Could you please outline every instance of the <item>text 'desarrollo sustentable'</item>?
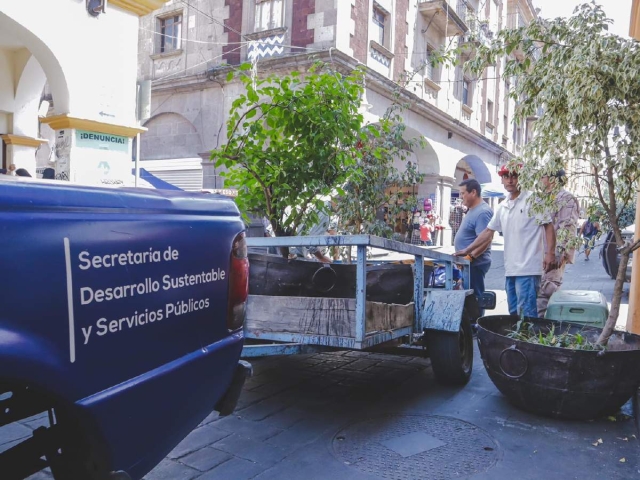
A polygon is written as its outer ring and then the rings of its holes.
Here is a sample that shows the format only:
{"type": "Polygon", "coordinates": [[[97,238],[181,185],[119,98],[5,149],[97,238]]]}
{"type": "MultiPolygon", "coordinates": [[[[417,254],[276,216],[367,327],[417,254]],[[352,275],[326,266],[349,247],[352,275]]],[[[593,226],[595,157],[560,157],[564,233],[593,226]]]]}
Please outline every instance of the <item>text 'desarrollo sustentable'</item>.
{"type": "Polygon", "coordinates": [[[81,305],[88,305],[94,302],[98,303],[144,295],[159,292],[160,290],[167,291],[173,289],[177,289],[220,281],[226,279],[226,271],[218,267],[205,272],[194,274],[185,274],[176,276],[164,275],[160,281],[148,277],[138,283],[134,283],[101,289],[86,286],[80,288],[80,299],[81,305]]]}

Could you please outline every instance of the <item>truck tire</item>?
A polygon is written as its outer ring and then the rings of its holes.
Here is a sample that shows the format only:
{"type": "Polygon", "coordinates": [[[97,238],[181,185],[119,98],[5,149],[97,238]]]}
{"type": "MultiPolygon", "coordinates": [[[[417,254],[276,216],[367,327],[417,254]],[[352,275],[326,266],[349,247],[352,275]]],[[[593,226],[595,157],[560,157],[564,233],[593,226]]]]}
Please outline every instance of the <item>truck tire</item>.
{"type": "Polygon", "coordinates": [[[100,466],[103,462],[101,458],[97,458],[92,451],[90,445],[96,445],[86,437],[80,423],[64,406],[54,400],[45,393],[23,385],[12,385],[0,382],[0,392],[3,398],[0,402],[0,408],[6,413],[0,432],[4,426],[21,425],[17,422],[49,410],[50,418],[55,418],[55,425],[41,426],[33,431],[33,436],[24,438],[17,444],[0,452],[0,477],[4,480],[20,480],[49,466],[55,480],[81,479],[86,480],[100,480],[110,478],[100,466]],[[14,412],[11,420],[5,417],[14,412]]]}
{"type": "Polygon", "coordinates": [[[444,385],[461,386],[466,384],[470,378],[473,366],[473,335],[469,316],[465,310],[458,333],[433,330],[428,331],[426,335],[426,341],[433,371],[438,382],[444,385]]]}

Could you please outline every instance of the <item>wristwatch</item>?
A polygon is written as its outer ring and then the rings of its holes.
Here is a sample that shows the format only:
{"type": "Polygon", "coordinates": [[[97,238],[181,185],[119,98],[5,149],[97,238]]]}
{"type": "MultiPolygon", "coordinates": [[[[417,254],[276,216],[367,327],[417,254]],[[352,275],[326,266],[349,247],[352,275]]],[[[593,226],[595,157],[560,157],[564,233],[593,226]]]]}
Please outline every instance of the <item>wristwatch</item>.
{"type": "Polygon", "coordinates": [[[464,258],[469,261],[471,262],[475,260],[475,257],[470,253],[468,254],[464,257],[464,258]]]}

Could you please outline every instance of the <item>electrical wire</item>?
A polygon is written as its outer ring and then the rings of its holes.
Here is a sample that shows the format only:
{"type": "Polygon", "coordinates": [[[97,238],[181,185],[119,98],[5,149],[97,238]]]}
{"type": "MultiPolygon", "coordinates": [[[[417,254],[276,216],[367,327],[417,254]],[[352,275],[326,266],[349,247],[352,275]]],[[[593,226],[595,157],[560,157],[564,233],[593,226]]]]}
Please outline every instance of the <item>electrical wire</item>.
{"type": "MultiPolygon", "coordinates": [[[[208,45],[230,46],[235,45],[243,46],[251,44],[265,44],[272,45],[265,40],[251,40],[240,42],[223,42],[207,41],[186,39],[164,34],[160,32],[142,27],[138,29],[144,31],[157,35],[164,36],[169,39],[179,39],[183,41],[199,44],[208,45]]],[[[313,52],[320,52],[328,50],[324,49],[287,45],[282,45],[282,47],[287,48],[310,51],[313,52]]]]}
{"type": "Polygon", "coordinates": [[[241,49],[242,45],[231,50],[218,55],[199,63],[180,71],[171,73],[161,77],[153,79],[154,81],[158,81],[177,75],[182,74],[188,70],[201,66],[219,58],[223,57],[223,56],[241,49]]]}

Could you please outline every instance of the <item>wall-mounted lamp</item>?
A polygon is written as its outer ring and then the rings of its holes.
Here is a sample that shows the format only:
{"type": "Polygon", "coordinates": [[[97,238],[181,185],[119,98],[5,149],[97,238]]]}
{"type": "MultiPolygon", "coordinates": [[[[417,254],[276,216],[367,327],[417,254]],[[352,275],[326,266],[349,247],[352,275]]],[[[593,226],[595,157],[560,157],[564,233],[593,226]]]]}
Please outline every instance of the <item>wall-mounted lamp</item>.
{"type": "Polygon", "coordinates": [[[91,16],[98,17],[101,13],[105,13],[107,0],[86,0],[86,7],[88,12],[91,16]]]}
{"type": "Polygon", "coordinates": [[[452,131],[448,131],[448,139],[451,139],[453,135],[453,132],[452,131]]]}

